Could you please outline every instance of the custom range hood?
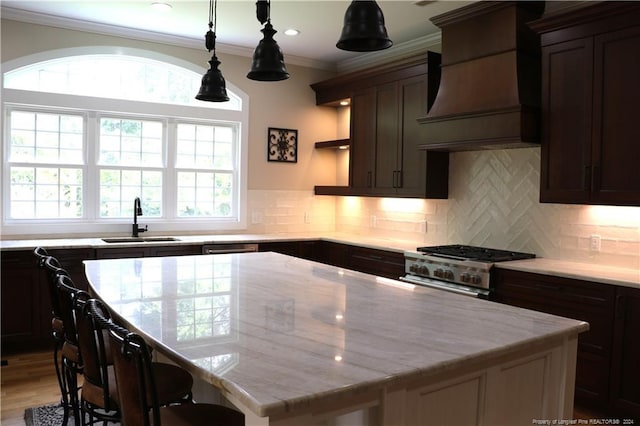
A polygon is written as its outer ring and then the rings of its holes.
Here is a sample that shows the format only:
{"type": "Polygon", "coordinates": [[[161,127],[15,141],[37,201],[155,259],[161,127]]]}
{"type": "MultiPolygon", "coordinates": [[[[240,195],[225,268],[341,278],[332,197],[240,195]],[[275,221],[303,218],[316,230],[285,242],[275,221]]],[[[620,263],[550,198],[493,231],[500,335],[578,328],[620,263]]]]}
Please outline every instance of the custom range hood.
{"type": "Polygon", "coordinates": [[[541,89],[540,52],[539,37],[525,24],[540,17],[544,10],[544,2],[507,1],[480,1],[433,18],[432,22],[442,29],[442,57],[441,80],[436,100],[426,116],[417,120],[426,127],[425,137],[419,148],[427,150],[461,151],[536,146],[539,142],[539,116],[541,89]]]}

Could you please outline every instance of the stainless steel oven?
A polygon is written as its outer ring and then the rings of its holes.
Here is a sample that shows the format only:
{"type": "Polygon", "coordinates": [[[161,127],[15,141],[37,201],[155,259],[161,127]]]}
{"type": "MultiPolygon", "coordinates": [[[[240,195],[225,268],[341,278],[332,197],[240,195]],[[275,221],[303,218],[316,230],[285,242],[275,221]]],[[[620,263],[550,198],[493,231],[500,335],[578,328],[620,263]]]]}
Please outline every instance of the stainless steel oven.
{"type": "Polygon", "coordinates": [[[473,297],[488,299],[491,289],[490,271],[496,262],[533,258],[535,254],[525,253],[463,245],[445,245],[441,246],[418,247],[416,251],[405,251],[405,275],[399,279],[403,281],[418,285],[436,288],[473,297]]]}

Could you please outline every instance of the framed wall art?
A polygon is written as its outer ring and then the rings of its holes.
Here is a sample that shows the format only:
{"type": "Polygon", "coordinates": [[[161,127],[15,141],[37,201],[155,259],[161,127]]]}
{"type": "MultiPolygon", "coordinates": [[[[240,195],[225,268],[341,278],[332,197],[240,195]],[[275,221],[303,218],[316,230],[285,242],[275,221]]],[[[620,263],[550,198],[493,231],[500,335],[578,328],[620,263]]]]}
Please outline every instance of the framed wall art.
{"type": "Polygon", "coordinates": [[[298,130],[289,129],[273,128],[269,127],[268,130],[267,155],[268,161],[297,163],[298,134],[298,130]]]}

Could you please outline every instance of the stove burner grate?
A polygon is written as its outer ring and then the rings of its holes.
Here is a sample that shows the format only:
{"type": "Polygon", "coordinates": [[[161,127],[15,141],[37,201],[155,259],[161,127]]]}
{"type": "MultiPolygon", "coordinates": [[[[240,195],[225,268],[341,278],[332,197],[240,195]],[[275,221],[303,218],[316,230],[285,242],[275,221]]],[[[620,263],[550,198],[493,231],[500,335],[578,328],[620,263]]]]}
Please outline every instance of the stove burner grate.
{"type": "Polygon", "coordinates": [[[468,260],[473,260],[483,262],[490,262],[492,263],[505,261],[535,258],[535,254],[526,253],[480,247],[464,245],[441,245],[443,246],[419,247],[417,249],[418,251],[426,254],[445,256],[468,260]]]}

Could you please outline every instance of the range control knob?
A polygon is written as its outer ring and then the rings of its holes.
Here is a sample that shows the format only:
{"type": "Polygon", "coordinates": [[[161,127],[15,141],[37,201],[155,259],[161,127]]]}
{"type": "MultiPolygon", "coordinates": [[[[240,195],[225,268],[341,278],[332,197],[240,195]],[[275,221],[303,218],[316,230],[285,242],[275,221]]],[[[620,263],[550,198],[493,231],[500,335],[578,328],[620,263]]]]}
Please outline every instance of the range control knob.
{"type": "Polygon", "coordinates": [[[444,278],[444,270],[440,268],[439,268],[434,271],[434,275],[439,278],[444,278]]]}
{"type": "Polygon", "coordinates": [[[410,265],[409,270],[410,272],[414,273],[418,273],[420,266],[417,264],[414,263],[410,265]]]}
{"type": "Polygon", "coordinates": [[[422,265],[419,272],[420,272],[421,275],[425,276],[429,276],[429,269],[426,265],[422,265]]]}
{"type": "Polygon", "coordinates": [[[444,278],[448,280],[453,280],[454,278],[454,273],[452,271],[448,270],[447,269],[444,273],[444,278]]]}
{"type": "Polygon", "coordinates": [[[462,273],[460,279],[461,277],[461,281],[465,283],[469,283],[471,281],[471,277],[470,274],[465,272],[466,273],[462,273]]]}
{"type": "Polygon", "coordinates": [[[473,275],[471,278],[471,282],[474,284],[481,284],[482,280],[481,276],[477,275],[473,275]]]}

